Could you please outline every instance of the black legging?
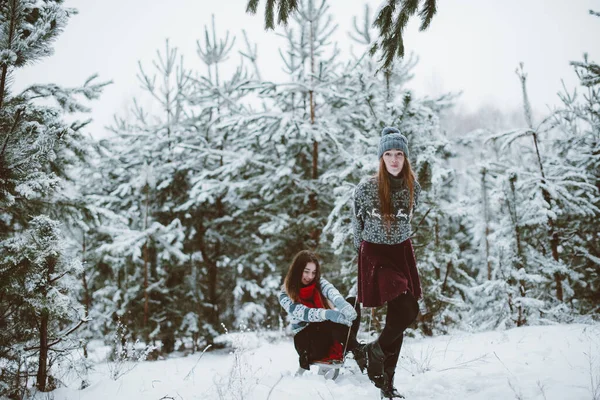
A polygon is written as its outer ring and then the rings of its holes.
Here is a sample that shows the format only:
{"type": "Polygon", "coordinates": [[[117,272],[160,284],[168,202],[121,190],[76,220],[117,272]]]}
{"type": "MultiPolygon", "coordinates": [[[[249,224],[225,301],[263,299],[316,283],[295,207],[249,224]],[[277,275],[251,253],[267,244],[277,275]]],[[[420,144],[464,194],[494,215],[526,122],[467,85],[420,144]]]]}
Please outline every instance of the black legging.
{"type": "Polygon", "coordinates": [[[346,345],[346,351],[351,351],[358,344],[356,337],[360,323],[360,304],[356,302],[355,297],[350,297],[345,300],[356,308],[357,317],[353,322],[351,327],[329,321],[311,323],[305,328],[299,332],[294,337],[294,345],[300,357],[300,363],[303,368],[307,367],[306,362],[310,362],[321,359],[328,355],[331,346],[336,342],[346,345]],[[303,353],[307,354],[307,359],[303,360],[303,353]],[[348,329],[350,329],[350,335],[348,336],[348,329]],[[345,343],[348,338],[348,343],[345,343]]]}
{"type": "Polygon", "coordinates": [[[402,345],[404,332],[415,320],[419,311],[418,303],[410,293],[406,292],[388,302],[388,306],[385,326],[378,339],[380,345],[385,355],[384,369],[387,374],[392,375],[397,363],[402,345]]]}

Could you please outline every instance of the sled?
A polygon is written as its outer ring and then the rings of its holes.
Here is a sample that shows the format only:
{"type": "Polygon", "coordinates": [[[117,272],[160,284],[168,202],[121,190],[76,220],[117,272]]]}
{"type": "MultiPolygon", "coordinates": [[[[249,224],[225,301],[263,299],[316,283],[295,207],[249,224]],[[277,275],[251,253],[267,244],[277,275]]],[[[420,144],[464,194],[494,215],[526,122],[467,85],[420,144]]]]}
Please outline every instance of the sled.
{"type": "MultiPolygon", "coordinates": [[[[309,368],[313,365],[318,367],[318,375],[322,375],[325,379],[330,380],[336,380],[340,374],[340,368],[345,367],[344,362],[344,358],[332,358],[326,357],[326,358],[313,361],[309,363],[309,368]]],[[[295,376],[301,376],[306,370],[299,368],[295,376]]]]}
{"type": "MultiPolygon", "coordinates": [[[[337,360],[335,361],[316,361],[310,364],[318,367],[318,375],[322,375],[325,379],[330,380],[336,380],[340,374],[340,370],[344,365],[343,360],[337,360]]],[[[307,370],[300,367],[296,373],[296,376],[302,376],[307,370]]]]}
{"type": "Polygon", "coordinates": [[[332,360],[328,361],[316,361],[311,364],[312,365],[318,366],[318,375],[324,375],[325,379],[334,380],[338,378],[340,371],[340,369],[344,364],[343,360],[332,360]]]}

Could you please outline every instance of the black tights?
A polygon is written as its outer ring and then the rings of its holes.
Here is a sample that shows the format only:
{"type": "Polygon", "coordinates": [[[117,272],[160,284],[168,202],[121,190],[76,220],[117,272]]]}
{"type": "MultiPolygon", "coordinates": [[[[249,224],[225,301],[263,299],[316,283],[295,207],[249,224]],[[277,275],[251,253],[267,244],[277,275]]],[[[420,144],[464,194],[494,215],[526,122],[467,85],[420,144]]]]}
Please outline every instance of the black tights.
{"type": "Polygon", "coordinates": [[[403,341],[403,333],[415,320],[419,311],[418,303],[410,293],[406,292],[388,302],[388,306],[385,326],[378,339],[379,344],[384,352],[385,356],[384,369],[389,376],[393,375],[399,356],[403,341]]]}
{"type": "Polygon", "coordinates": [[[329,321],[311,323],[305,328],[299,332],[294,337],[294,342],[296,350],[300,357],[300,366],[304,368],[309,367],[305,364],[323,358],[329,354],[330,347],[336,342],[341,343],[346,349],[346,351],[352,351],[358,343],[356,337],[360,323],[360,304],[356,302],[355,297],[350,297],[345,300],[352,305],[355,305],[355,309],[358,314],[351,327],[329,321]],[[348,337],[348,329],[350,329],[350,334],[348,337]],[[348,338],[348,344],[345,343],[348,338]]]}

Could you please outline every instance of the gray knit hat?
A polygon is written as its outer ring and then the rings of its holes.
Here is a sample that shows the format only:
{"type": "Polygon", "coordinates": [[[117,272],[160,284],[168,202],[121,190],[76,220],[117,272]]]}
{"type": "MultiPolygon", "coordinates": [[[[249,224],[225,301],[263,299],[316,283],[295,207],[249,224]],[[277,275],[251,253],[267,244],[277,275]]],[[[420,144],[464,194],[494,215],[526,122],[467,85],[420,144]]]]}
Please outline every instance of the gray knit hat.
{"type": "Polygon", "coordinates": [[[399,129],[395,127],[385,127],[382,131],[379,145],[378,154],[378,158],[381,158],[386,151],[393,149],[397,149],[402,150],[406,158],[409,158],[408,143],[407,138],[401,134],[399,129]]]}

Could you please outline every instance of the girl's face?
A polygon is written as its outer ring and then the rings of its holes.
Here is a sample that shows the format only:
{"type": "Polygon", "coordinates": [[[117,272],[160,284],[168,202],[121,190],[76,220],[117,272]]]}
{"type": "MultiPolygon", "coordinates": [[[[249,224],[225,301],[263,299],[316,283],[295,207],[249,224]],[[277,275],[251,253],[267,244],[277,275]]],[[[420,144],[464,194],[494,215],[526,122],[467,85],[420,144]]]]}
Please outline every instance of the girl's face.
{"type": "Polygon", "coordinates": [[[302,284],[304,285],[308,285],[312,283],[315,278],[316,274],[316,267],[315,263],[311,262],[308,262],[305,267],[303,271],[302,278],[302,284]]]}
{"type": "Polygon", "coordinates": [[[402,170],[404,163],[405,158],[404,154],[401,150],[397,149],[392,149],[385,152],[382,156],[386,167],[387,172],[394,176],[398,176],[402,170]]]}

